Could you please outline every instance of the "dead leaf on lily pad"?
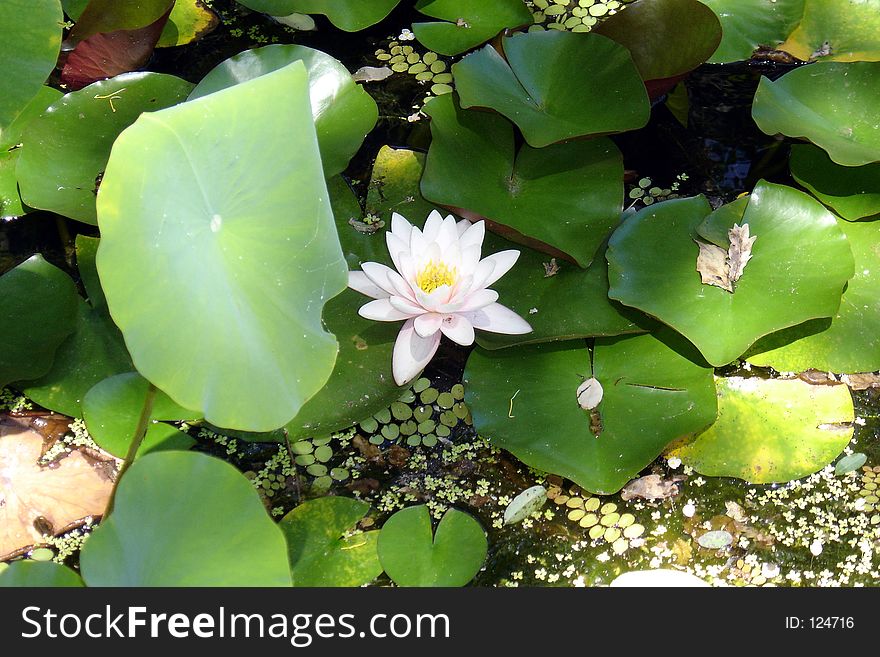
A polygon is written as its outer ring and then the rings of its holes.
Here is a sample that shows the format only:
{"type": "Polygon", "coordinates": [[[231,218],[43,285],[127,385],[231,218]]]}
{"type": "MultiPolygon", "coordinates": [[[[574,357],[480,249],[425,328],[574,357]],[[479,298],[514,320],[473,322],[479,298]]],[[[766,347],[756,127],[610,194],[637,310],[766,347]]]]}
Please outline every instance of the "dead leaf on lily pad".
{"type": "Polygon", "coordinates": [[[5,416],[0,421],[0,561],[15,555],[35,544],[41,543],[44,533],[61,533],[85,518],[102,514],[109,498],[113,482],[104,469],[76,449],[50,465],[41,466],[39,462],[43,452],[44,438],[21,422],[5,416]]]}
{"type": "Polygon", "coordinates": [[[729,273],[730,269],[727,260],[727,252],[719,246],[699,240],[694,240],[700,248],[696,267],[701,276],[701,282],[706,285],[712,285],[733,293],[733,288],[729,273]]]}
{"type": "Polygon", "coordinates": [[[721,246],[694,239],[700,249],[697,261],[697,270],[701,276],[701,283],[709,285],[713,285],[732,293],[734,292],[734,283],[742,277],[746,266],[751,258],[752,247],[758,236],[749,236],[749,227],[747,223],[741,226],[736,224],[728,231],[729,247],[726,252],[721,246]]]}

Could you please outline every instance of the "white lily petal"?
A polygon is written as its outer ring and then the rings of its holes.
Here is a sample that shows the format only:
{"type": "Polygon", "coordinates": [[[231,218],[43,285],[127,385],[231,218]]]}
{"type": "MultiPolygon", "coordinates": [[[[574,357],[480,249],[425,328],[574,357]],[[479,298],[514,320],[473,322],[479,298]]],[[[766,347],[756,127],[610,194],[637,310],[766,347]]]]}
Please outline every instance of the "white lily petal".
{"type": "Polygon", "coordinates": [[[456,226],[459,236],[463,235],[466,231],[469,228],[473,225],[470,221],[466,219],[461,219],[463,220],[458,221],[456,226]]]}
{"type": "Polygon", "coordinates": [[[420,289],[416,288],[415,291],[418,304],[427,311],[432,312],[447,312],[441,308],[449,303],[451,296],[451,288],[447,285],[442,285],[430,293],[426,293],[420,289]]]}
{"type": "Polygon", "coordinates": [[[469,246],[461,249],[460,262],[460,271],[462,275],[472,274],[474,272],[481,261],[480,258],[481,252],[479,246],[469,246]]]}
{"type": "Polygon", "coordinates": [[[433,244],[433,242],[429,241],[417,227],[413,227],[410,237],[410,252],[413,256],[418,267],[424,260],[424,255],[429,246],[433,244]]]}
{"type": "Polygon", "coordinates": [[[471,286],[471,290],[474,291],[488,287],[488,281],[494,272],[495,266],[495,261],[487,258],[479,262],[474,271],[473,278],[471,286]]]}
{"type": "Polygon", "coordinates": [[[366,276],[376,285],[390,294],[394,294],[394,289],[390,282],[389,273],[394,271],[388,267],[380,263],[370,262],[363,262],[361,267],[366,276]]]}
{"type": "Polygon", "coordinates": [[[466,347],[473,344],[475,337],[474,328],[470,321],[464,316],[456,314],[451,314],[443,317],[440,327],[441,332],[456,343],[466,347]]]}
{"type": "Polygon", "coordinates": [[[401,329],[394,345],[392,361],[392,370],[395,382],[399,385],[403,385],[414,379],[424,368],[435,354],[440,343],[441,332],[436,332],[428,338],[422,338],[414,331],[414,320],[407,320],[401,329]]]}
{"type": "Polygon", "coordinates": [[[406,314],[407,317],[414,317],[424,313],[425,309],[418,305],[400,296],[392,296],[389,298],[389,302],[398,312],[406,314]]]}
{"type": "Polygon", "coordinates": [[[375,299],[387,298],[391,295],[381,288],[377,286],[361,271],[350,271],[348,286],[352,289],[375,299]]]}
{"type": "Polygon", "coordinates": [[[366,304],[360,307],[358,311],[359,315],[367,319],[378,321],[397,321],[411,319],[412,315],[399,311],[390,303],[390,299],[377,299],[366,304]]]}
{"type": "Polygon", "coordinates": [[[435,238],[435,240],[444,252],[452,245],[458,245],[459,237],[457,230],[456,222],[453,216],[449,215],[443,220],[435,238]]]}
{"type": "Polygon", "coordinates": [[[416,297],[411,285],[399,274],[393,271],[388,274],[389,281],[393,288],[395,294],[404,298],[416,304],[416,297]]]}
{"type": "Polygon", "coordinates": [[[407,283],[413,290],[415,292],[417,286],[415,285],[416,265],[411,253],[407,251],[399,254],[397,263],[398,270],[407,283]]]}
{"type": "Polygon", "coordinates": [[[422,232],[426,241],[431,242],[436,241],[437,236],[443,223],[443,217],[438,211],[433,210],[427,218],[422,232]]]}
{"type": "Polygon", "coordinates": [[[493,262],[495,266],[492,273],[483,285],[488,286],[494,283],[511,269],[517,261],[520,255],[520,251],[516,250],[506,250],[490,255],[483,259],[483,262],[488,261],[493,262]]]}
{"type": "Polygon", "coordinates": [[[474,291],[466,297],[458,309],[459,312],[468,312],[477,310],[497,301],[499,295],[496,291],[488,289],[482,289],[474,291]]]}
{"type": "Polygon", "coordinates": [[[409,252],[409,240],[404,241],[397,235],[390,231],[386,231],[386,244],[390,255],[395,266],[399,271],[400,269],[399,258],[401,254],[409,252]]]}
{"type": "Polygon", "coordinates": [[[413,226],[401,215],[396,212],[392,214],[391,232],[406,244],[409,244],[410,240],[410,236],[413,226]]]}
{"type": "Polygon", "coordinates": [[[481,247],[485,237],[485,221],[480,221],[471,225],[470,225],[460,238],[460,244],[462,249],[471,246],[475,246],[479,249],[481,247]]]}
{"type": "Polygon", "coordinates": [[[508,308],[498,303],[494,303],[475,311],[464,314],[475,328],[491,332],[517,335],[532,332],[531,326],[517,314],[508,308]]]}
{"type": "Polygon", "coordinates": [[[443,316],[436,313],[425,313],[414,318],[414,329],[421,337],[426,338],[436,333],[441,329],[441,324],[443,320],[443,316]]]}

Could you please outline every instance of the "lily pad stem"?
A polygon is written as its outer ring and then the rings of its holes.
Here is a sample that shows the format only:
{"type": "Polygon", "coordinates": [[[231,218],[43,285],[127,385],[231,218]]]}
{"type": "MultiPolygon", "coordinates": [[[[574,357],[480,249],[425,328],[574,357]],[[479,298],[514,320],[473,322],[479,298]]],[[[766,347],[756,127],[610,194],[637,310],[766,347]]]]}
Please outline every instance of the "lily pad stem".
{"type": "Polygon", "coordinates": [[[103,517],[105,519],[109,516],[112,511],[116,493],[119,483],[123,476],[134,460],[146,434],[152,412],[157,389],[152,383],[149,384],[139,418],[137,426],[133,435],[125,458],[118,471],[103,517]]]}

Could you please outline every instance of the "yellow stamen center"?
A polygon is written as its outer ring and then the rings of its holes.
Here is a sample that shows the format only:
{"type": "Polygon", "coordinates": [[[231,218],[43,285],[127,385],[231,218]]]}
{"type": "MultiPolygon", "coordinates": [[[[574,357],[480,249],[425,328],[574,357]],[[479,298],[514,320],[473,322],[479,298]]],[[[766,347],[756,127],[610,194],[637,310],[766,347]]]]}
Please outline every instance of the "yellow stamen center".
{"type": "Polygon", "coordinates": [[[454,268],[450,269],[444,262],[436,263],[429,261],[423,269],[416,275],[416,283],[421,290],[429,294],[443,285],[451,286],[457,281],[457,270],[454,268]]]}

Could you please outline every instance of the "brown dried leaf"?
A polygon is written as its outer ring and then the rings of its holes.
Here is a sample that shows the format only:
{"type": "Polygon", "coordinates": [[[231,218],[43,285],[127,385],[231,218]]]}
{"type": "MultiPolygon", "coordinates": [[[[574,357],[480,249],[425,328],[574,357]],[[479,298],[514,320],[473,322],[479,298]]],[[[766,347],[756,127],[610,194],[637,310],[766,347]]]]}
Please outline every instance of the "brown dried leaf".
{"type": "Polygon", "coordinates": [[[100,516],[106,507],[113,484],[105,469],[98,467],[79,451],[73,451],[62,459],[47,466],[40,466],[39,461],[43,450],[44,438],[18,421],[3,417],[0,421],[0,560],[7,558],[34,544],[42,542],[44,531],[57,533],[88,516],[100,516]]]}
{"type": "Polygon", "coordinates": [[[853,390],[865,390],[871,388],[876,388],[880,387],[880,375],[873,373],[858,373],[856,374],[848,374],[841,377],[842,381],[853,390]]]}
{"type": "Polygon", "coordinates": [[[695,239],[699,249],[696,268],[701,276],[701,282],[706,285],[712,285],[730,292],[734,292],[729,273],[730,269],[727,260],[727,252],[722,248],[716,245],[695,239]]]}
{"type": "Polygon", "coordinates": [[[715,286],[732,293],[734,292],[734,283],[740,279],[746,266],[751,258],[751,249],[758,236],[749,236],[749,224],[735,225],[728,231],[729,247],[726,252],[722,247],[698,239],[694,240],[699,248],[696,270],[701,274],[701,283],[715,286]]]}
{"type": "Polygon", "coordinates": [[[727,260],[729,267],[729,273],[731,284],[740,279],[746,266],[751,258],[752,247],[758,236],[749,236],[749,225],[746,223],[741,226],[736,224],[729,230],[730,247],[728,251],[727,260]]]}
{"type": "Polygon", "coordinates": [[[621,497],[624,501],[628,501],[632,499],[641,498],[650,500],[665,499],[678,495],[679,491],[678,482],[686,478],[682,475],[675,475],[671,479],[665,480],[658,474],[650,474],[630,482],[621,490],[621,497]]]}

